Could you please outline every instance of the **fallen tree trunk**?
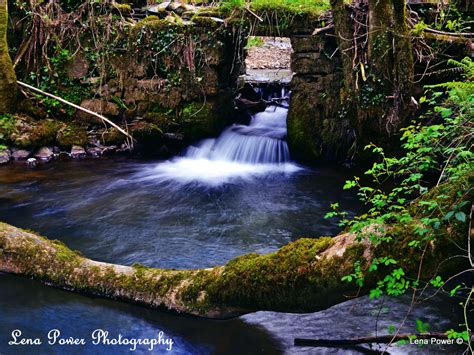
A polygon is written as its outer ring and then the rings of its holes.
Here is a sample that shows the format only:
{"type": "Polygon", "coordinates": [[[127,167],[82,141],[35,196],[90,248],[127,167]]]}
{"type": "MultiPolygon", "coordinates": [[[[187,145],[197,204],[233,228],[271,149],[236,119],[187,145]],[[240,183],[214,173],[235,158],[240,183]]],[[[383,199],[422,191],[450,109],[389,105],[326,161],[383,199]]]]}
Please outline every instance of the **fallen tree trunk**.
{"type": "MultiPolygon", "coordinates": [[[[340,278],[354,272],[354,262],[359,261],[361,270],[366,271],[372,259],[389,255],[398,261],[397,267],[403,267],[407,279],[430,280],[434,275],[453,274],[460,270],[470,268],[466,258],[456,257],[460,251],[460,245],[465,245],[468,228],[467,223],[459,223],[448,227],[433,240],[428,240],[418,248],[409,247],[409,243],[420,227],[421,219],[415,219],[409,223],[401,223],[388,226],[370,226],[364,230],[365,240],[350,233],[341,234],[335,237],[303,238],[288,244],[273,253],[262,255],[254,253],[237,257],[224,265],[206,269],[184,270],[148,268],[142,265],[125,266],[93,261],[71,250],[59,241],[50,240],[33,233],[0,222],[0,272],[16,274],[39,280],[47,284],[72,291],[125,301],[142,305],[205,317],[224,319],[259,310],[302,312],[322,310],[348,299],[363,294],[387,273],[382,266],[374,272],[365,272],[364,288],[360,289],[353,283],[344,282],[340,278]],[[383,235],[385,240],[375,244],[369,243],[369,235],[383,235]]],[[[427,195],[444,195],[440,211],[458,199],[457,191],[466,191],[466,198],[471,201],[472,193],[469,189],[470,175],[446,183],[434,188],[427,195]]],[[[423,216],[425,206],[418,201],[413,206],[413,214],[423,216]]]]}
{"type": "MultiPolygon", "coordinates": [[[[325,237],[317,239],[302,238],[285,246],[276,252],[266,255],[250,254],[235,258],[225,265],[207,269],[187,270],[175,270],[148,268],[141,265],[127,266],[117,265],[90,260],[69,249],[59,241],[52,241],[33,233],[0,222],[0,272],[23,275],[66,290],[134,303],[154,308],[158,308],[205,317],[223,319],[258,310],[268,310],[302,312],[315,311],[327,308],[367,290],[358,290],[354,284],[341,281],[341,277],[352,272],[354,262],[360,259],[368,261],[372,256],[384,254],[384,246],[374,247],[366,242],[357,242],[353,234],[343,234],[333,238],[325,237]]],[[[425,262],[423,267],[424,277],[429,279],[436,271],[435,265],[455,248],[441,242],[430,254],[431,262],[425,262]]],[[[406,260],[406,266],[416,273],[420,256],[399,245],[390,251],[397,254],[397,247],[406,260]]],[[[371,281],[367,278],[365,286],[370,287],[371,281]]]]}
{"type": "Polygon", "coordinates": [[[351,271],[355,256],[362,256],[363,249],[354,244],[354,236],[347,234],[333,238],[301,239],[286,246],[274,253],[266,255],[250,254],[233,259],[226,265],[207,269],[189,270],[174,270],[147,268],[141,265],[127,266],[117,265],[90,260],[69,249],[59,241],[54,241],[4,223],[0,223],[0,271],[20,275],[40,280],[49,285],[77,292],[136,303],[154,308],[164,308],[172,311],[213,318],[229,318],[259,309],[269,309],[303,311],[322,309],[344,300],[344,294],[353,287],[340,281],[341,277],[351,271]]]}

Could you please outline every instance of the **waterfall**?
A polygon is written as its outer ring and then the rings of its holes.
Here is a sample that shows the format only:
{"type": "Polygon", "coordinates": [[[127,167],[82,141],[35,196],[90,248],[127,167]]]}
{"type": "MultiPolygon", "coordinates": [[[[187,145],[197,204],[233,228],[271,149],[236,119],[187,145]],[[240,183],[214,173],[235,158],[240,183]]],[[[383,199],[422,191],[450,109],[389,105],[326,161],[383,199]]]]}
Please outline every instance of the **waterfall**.
{"type": "Polygon", "coordinates": [[[185,156],[192,159],[207,159],[217,161],[226,161],[253,164],[280,164],[290,161],[290,156],[288,146],[285,140],[286,136],[286,122],[287,110],[281,107],[269,106],[264,112],[258,113],[253,116],[249,125],[234,125],[225,130],[217,139],[209,139],[205,140],[198,145],[189,147],[185,156]]]}
{"type": "Polygon", "coordinates": [[[186,150],[184,155],[155,165],[140,172],[138,178],[145,181],[190,183],[195,182],[210,185],[220,185],[235,179],[246,179],[278,173],[289,174],[302,169],[290,161],[290,155],[286,139],[287,130],[286,126],[287,108],[271,105],[264,111],[253,115],[249,125],[234,124],[223,131],[219,137],[211,139],[206,139],[195,145],[191,146],[186,150]]]}

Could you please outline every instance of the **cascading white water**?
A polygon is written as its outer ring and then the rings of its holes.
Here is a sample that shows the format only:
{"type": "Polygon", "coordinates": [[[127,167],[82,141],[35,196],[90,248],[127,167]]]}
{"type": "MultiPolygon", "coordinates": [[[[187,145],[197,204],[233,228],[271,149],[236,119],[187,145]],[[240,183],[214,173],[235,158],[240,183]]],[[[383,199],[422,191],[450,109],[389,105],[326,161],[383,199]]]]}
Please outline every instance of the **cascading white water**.
{"type": "Polygon", "coordinates": [[[286,121],[287,111],[285,108],[270,106],[264,112],[254,115],[249,125],[234,125],[226,130],[216,139],[208,139],[204,141],[197,147],[192,146],[187,150],[186,157],[197,159],[207,159],[215,161],[228,161],[252,164],[280,164],[290,161],[290,156],[288,146],[285,140],[286,134],[286,121]]]}
{"type": "Polygon", "coordinates": [[[286,123],[287,109],[271,105],[264,112],[258,113],[253,116],[249,125],[234,125],[228,128],[217,138],[204,140],[197,145],[189,147],[183,157],[179,157],[156,165],[152,168],[148,168],[141,172],[139,178],[144,180],[161,181],[175,181],[183,183],[198,182],[210,185],[219,185],[237,178],[247,178],[277,173],[292,173],[302,168],[290,162],[290,156],[286,139],[286,123]]]}

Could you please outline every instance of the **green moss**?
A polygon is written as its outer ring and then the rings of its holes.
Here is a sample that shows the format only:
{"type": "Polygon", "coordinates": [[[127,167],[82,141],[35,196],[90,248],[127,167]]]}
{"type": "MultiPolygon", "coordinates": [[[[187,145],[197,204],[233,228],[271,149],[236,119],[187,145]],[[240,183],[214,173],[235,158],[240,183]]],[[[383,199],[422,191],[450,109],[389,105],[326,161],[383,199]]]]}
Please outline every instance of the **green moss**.
{"type": "Polygon", "coordinates": [[[107,130],[102,133],[101,138],[105,145],[116,145],[118,146],[125,142],[125,136],[115,128],[111,127],[113,128],[108,128],[107,130]]]}
{"type": "Polygon", "coordinates": [[[15,146],[27,149],[38,148],[56,143],[57,132],[64,128],[65,124],[56,120],[48,119],[37,121],[33,121],[28,118],[22,118],[16,122],[16,131],[18,132],[10,137],[15,146]]]}
{"type": "Polygon", "coordinates": [[[121,13],[126,15],[131,13],[132,11],[131,5],[129,4],[124,4],[112,3],[113,7],[121,13]]]}
{"type": "Polygon", "coordinates": [[[317,16],[329,9],[329,0],[300,0],[296,1],[292,0],[253,0],[249,1],[231,0],[224,0],[220,3],[224,10],[243,9],[249,5],[252,10],[258,13],[261,12],[276,12],[281,15],[299,15],[304,14],[313,16],[317,16]]]}
{"type": "Polygon", "coordinates": [[[332,238],[325,237],[317,239],[302,238],[283,247],[274,253],[263,255],[259,255],[254,253],[238,257],[230,261],[223,267],[200,271],[191,278],[192,282],[183,293],[183,298],[191,303],[195,309],[204,309],[210,305],[221,304],[231,305],[236,307],[285,310],[290,309],[310,309],[318,304],[322,300],[328,295],[329,284],[340,284],[341,271],[351,266],[347,261],[342,262],[346,266],[341,268],[341,260],[337,258],[332,262],[320,261],[318,254],[330,247],[333,243],[332,238]]]}
{"type": "Polygon", "coordinates": [[[208,101],[204,103],[200,102],[191,102],[183,105],[179,116],[179,122],[183,131],[188,138],[192,140],[198,139],[215,135],[218,133],[222,125],[223,121],[217,113],[212,103],[208,101]]]}
{"type": "Polygon", "coordinates": [[[169,18],[161,19],[157,16],[151,15],[137,22],[133,27],[133,33],[137,33],[137,32],[145,30],[149,30],[153,32],[157,32],[165,30],[168,30],[172,28],[177,28],[181,27],[180,24],[174,21],[169,18]]]}
{"type": "Polygon", "coordinates": [[[60,146],[65,148],[69,148],[74,145],[83,146],[88,143],[88,139],[86,130],[82,127],[69,125],[59,130],[57,134],[57,141],[60,146]]]}
{"type": "Polygon", "coordinates": [[[173,125],[173,116],[165,112],[151,112],[151,111],[146,113],[145,117],[144,117],[146,121],[155,125],[160,129],[163,131],[165,131],[169,129],[169,127],[173,125]]]}
{"type": "Polygon", "coordinates": [[[56,251],[55,257],[60,261],[62,262],[76,264],[80,262],[83,258],[76,252],[75,252],[70,249],[62,242],[58,240],[51,240],[52,244],[54,244],[56,251]]]}
{"type": "Polygon", "coordinates": [[[159,145],[163,135],[163,131],[156,124],[144,121],[140,121],[135,123],[134,125],[130,127],[130,132],[135,139],[146,148],[152,149],[159,145]]]}
{"type": "Polygon", "coordinates": [[[207,29],[215,29],[219,27],[220,25],[220,23],[209,17],[201,16],[196,16],[192,18],[192,22],[197,26],[201,27],[205,27],[207,29]]]}
{"type": "Polygon", "coordinates": [[[321,140],[322,124],[320,114],[320,109],[313,105],[315,102],[314,97],[311,97],[311,88],[300,87],[302,88],[295,89],[290,101],[290,109],[288,113],[287,126],[288,144],[293,156],[298,159],[304,161],[314,161],[321,157],[322,148],[321,147],[321,140]]]}
{"type": "Polygon", "coordinates": [[[197,15],[201,17],[215,17],[219,18],[223,16],[223,13],[221,9],[217,7],[211,8],[213,7],[203,7],[198,10],[197,15]]]}
{"type": "Polygon", "coordinates": [[[10,112],[14,112],[16,108],[17,91],[16,76],[8,50],[7,38],[8,24],[8,6],[6,0],[2,0],[0,3],[0,114],[10,112]]]}

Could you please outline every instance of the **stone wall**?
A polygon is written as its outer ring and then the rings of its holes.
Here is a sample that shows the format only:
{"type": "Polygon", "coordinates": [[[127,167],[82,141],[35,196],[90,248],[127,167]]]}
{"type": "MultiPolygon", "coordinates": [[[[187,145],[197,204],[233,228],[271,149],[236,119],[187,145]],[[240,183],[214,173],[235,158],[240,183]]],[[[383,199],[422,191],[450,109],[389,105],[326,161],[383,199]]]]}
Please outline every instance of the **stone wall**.
{"type": "MultiPolygon", "coordinates": [[[[148,16],[140,20],[115,20],[101,29],[105,35],[111,25],[115,34],[102,40],[99,53],[95,48],[92,39],[97,37],[97,33],[89,33],[90,29],[80,32],[81,50],[77,51],[77,44],[66,40],[53,47],[50,57],[57,55],[55,47],[63,48],[74,54],[62,68],[52,67],[56,76],[68,78],[66,85],[50,79],[48,90],[57,93],[90,110],[101,113],[122,126],[127,127],[145,150],[159,150],[170,146],[170,140],[180,148],[193,141],[218,134],[233,118],[233,100],[237,90],[237,78],[242,73],[245,39],[248,34],[257,35],[290,36],[294,52],[291,62],[291,68],[295,74],[291,84],[292,94],[288,119],[288,139],[293,157],[306,161],[344,155],[351,145],[351,132],[343,114],[339,112],[340,64],[334,37],[323,34],[312,36],[313,29],[324,27],[323,17],[306,14],[277,16],[272,12],[266,13],[263,21],[248,12],[224,19],[216,17],[216,12],[183,13],[167,11],[163,14],[148,16]]],[[[125,137],[113,129],[105,130],[102,122],[87,114],[76,112],[73,118],[74,131],[93,132],[106,144],[120,146],[125,137]]],[[[28,63],[20,63],[17,70],[24,81],[28,80],[29,72],[28,63]]],[[[47,113],[68,124],[72,123],[60,111],[56,116],[53,108],[47,113]]],[[[84,144],[83,133],[81,139],[73,140],[67,145],[84,144]]],[[[56,138],[51,140],[51,145],[64,145],[56,138]]],[[[12,139],[13,145],[17,145],[17,139],[12,139]]],[[[37,122],[33,121],[30,126],[34,128],[37,122]]]]}
{"type": "MultiPolygon", "coordinates": [[[[216,135],[228,123],[229,113],[233,108],[232,102],[238,76],[241,72],[241,62],[237,59],[240,48],[235,46],[235,36],[231,29],[225,28],[217,23],[206,23],[206,25],[174,25],[152,16],[134,26],[130,33],[129,42],[126,46],[126,51],[116,51],[111,57],[107,66],[106,75],[100,78],[100,84],[96,87],[94,97],[83,100],[81,106],[106,115],[118,121],[126,122],[133,133],[146,143],[160,145],[155,139],[162,133],[178,133],[184,137],[184,143],[208,136],[216,135]]],[[[78,53],[70,65],[70,74],[77,72],[83,73],[75,68],[84,66],[84,56],[78,53]]],[[[76,119],[86,121],[96,119],[77,112],[76,119]]]]}
{"type": "Polygon", "coordinates": [[[340,106],[340,93],[342,74],[340,70],[341,62],[334,36],[324,34],[314,35],[302,32],[290,36],[293,49],[291,68],[294,74],[291,84],[292,92],[288,117],[288,142],[293,156],[301,161],[312,162],[322,159],[345,159],[354,141],[354,135],[349,122],[340,106]]]}
{"type": "MultiPolygon", "coordinates": [[[[239,28],[228,25],[220,18],[193,15],[193,21],[171,16],[155,16],[151,15],[140,20],[97,16],[97,29],[88,28],[78,34],[78,39],[62,38],[49,50],[49,63],[42,58],[36,58],[37,67],[29,68],[31,60],[20,63],[17,68],[19,79],[59,95],[85,108],[104,115],[127,130],[137,139],[136,150],[166,155],[175,153],[191,142],[207,137],[216,135],[227,125],[231,123],[234,95],[237,89],[237,78],[242,73],[244,34],[239,28]],[[31,72],[36,72],[37,80],[31,81],[31,72]]],[[[119,147],[125,142],[125,136],[112,128],[106,129],[102,121],[81,111],[65,110],[61,104],[57,107],[39,102],[36,113],[29,109],[24,112],[30,116],[28,128],[42,124],[46,116],[81,132],[81,139],[73,140],[72,145],[94,146],[100,142],[105,146],[113,145],[119,147]],[[89,140],[82,139],[87,131],[89,140]]],[[[18,127],[9,139],[8,145],[13,147],[20,146],[18,138],[25,130],[19,126],[21,120],[17,119],[18,127]]],[[[48,137],[48,146],[61,146],[68,150],[72,144],[64,145],[55,137],[48,137]]],[[[22,146],[33,150],[44,144],[42,139],[38,142],[32,140],[22,146]]],[[[23,34],[24,28],[16,28],[16,35],[19,39],[23,34]]]]}

